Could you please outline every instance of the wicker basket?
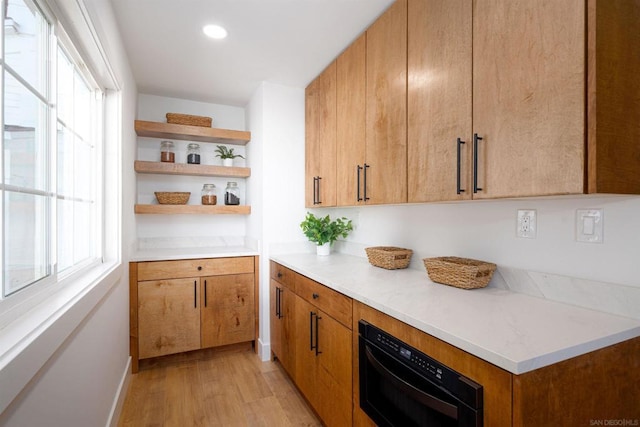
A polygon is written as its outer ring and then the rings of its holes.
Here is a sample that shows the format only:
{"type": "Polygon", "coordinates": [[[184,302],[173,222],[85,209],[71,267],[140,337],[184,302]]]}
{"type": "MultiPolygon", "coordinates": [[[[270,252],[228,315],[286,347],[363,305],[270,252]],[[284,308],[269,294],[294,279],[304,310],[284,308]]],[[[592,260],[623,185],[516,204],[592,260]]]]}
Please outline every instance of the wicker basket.
{"type": "Polygon", "coordinates": [[[196,126],[203,127],[212,127],[212,118],[210,117],[191,115],[175,113],[166,113],[167,123],[175,124],[196,126]]]}
{"type": "Polygon", "coordinates": [[[387,247],[381,246],[379,247],[373,247],[365,248],[369,262],[374,266],[391,270],[396,269],[402,269],[407,268],[410,262],[413,250],[395,247],[387,247]]]}
{"type": "Polygon", "coordinates": [[[191,192],[155,192],[155,196],[160,204],[177,205],[183,205],[187,203],[190,197],[191,192]]]}
{"type": "Polygon", "coordinates": [[[455,257],[424,258],[424,263],[430,279],[435,282],[452,286],[464,289],[470,289],[483,288],[489,283],[496,268],[496,264],[471,259],[455,257]]]}

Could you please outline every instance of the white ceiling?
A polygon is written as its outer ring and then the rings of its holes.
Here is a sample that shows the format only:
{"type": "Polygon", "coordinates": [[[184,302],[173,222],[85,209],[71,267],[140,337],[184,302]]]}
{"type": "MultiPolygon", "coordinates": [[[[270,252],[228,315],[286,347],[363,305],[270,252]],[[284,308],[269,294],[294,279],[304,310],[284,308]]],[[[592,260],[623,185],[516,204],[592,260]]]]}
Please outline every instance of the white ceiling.
{"type": "Polygon", "coordinates": [[[360,34],[391,4],[394,0],[111,0],[140,93],[245,107],[260,82],[264,81],[304,88],[334,58],[360,34]],[[230,35],[222,41],[209,39],[202,34],[202,26],[210,23],[223,25],[230,35]]]}

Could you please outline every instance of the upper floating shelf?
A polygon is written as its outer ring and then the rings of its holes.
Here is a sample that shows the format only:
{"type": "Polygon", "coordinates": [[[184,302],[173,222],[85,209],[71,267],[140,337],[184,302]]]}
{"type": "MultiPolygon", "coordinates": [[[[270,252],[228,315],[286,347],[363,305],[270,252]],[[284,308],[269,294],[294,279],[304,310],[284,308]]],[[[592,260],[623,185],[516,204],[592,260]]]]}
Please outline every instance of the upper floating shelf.
{"type": "Polygon", "coordinates": [[[137,120],[135,122],[135,130],[138,136],[146,137],[193,141],[225,144],[234,145],[246,145],[251,139],[251,133],[248,131],[240,131],[196,126],[172,124],[166,123],[137,120]]]}

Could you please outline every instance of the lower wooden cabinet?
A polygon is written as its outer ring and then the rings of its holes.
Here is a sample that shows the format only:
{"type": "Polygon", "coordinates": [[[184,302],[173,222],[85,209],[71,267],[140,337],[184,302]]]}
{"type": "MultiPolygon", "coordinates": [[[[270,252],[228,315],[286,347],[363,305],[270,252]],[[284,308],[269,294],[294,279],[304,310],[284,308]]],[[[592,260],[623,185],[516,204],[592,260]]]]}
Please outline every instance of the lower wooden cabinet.
{"type": "Polygon", "coordinates": [[[130,350],[132,357],[132,372],[138,372],[139,360],[154,357],[211,347],[257,340],[257,318],[256,314],[258,266],[258,257],[242,257],[130,263],[130,350]]]}
{"type": "Polygon", "coordinates": [[[272,262],[271,267],[271,346],[275,358],[276,356],[326,426],[350,426],[352,422],[352,388],[351,310],[352,300],[345,296],[292,271],[272,262]]]}

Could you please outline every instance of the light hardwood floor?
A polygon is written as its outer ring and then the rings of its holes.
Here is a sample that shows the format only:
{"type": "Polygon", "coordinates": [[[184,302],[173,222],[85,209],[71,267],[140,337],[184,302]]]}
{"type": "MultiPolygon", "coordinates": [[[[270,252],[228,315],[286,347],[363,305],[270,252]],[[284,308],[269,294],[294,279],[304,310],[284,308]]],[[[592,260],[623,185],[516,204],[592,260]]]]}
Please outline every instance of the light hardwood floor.
{"type": "Polygon", "coordinates": [[[152,363],[141,364],[139,373],[132,376],[119,423],[119,427],[160,426],[223,426],[227,427],[256,426],[322,426],[277,362],[262,362],[249,346],[235,346],[221,351],[207,350],[154,359],[152,363]]]}

